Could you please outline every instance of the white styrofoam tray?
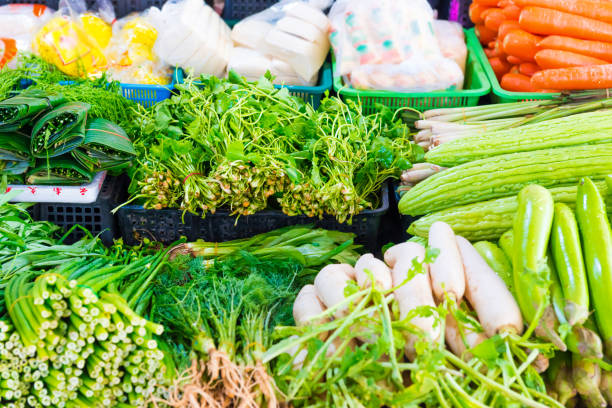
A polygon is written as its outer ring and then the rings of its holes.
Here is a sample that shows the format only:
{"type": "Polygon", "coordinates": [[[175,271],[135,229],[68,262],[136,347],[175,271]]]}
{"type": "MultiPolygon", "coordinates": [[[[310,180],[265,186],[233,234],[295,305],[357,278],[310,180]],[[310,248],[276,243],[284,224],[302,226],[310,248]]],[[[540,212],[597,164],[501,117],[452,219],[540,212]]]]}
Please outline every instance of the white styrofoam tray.
{"type": "Polygon", "coordinates": [[[63,203],[86,204],[92,203],[96,201],[106,176],[106,171],[102,171],[97,173],[91,183],[78,186],[62,186],[40,185],[8,185],[6,192],[18,190],[20,193],[9,201],[14,202],[49,203],[63,203]]]}

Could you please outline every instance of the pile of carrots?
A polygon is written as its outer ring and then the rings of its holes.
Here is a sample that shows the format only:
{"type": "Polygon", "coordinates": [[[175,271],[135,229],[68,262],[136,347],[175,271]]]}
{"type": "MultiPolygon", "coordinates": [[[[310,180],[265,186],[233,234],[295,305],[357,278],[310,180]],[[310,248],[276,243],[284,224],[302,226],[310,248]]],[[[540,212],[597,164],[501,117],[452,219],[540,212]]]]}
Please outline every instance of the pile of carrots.
{"type": "Polygon", "coordinates": [[[503,89],[518,92],[541,92],[567,90],[612,88],[612,1],[608,0],[473,0],[469,10],[470,17],[490,63],[503,89]]]}

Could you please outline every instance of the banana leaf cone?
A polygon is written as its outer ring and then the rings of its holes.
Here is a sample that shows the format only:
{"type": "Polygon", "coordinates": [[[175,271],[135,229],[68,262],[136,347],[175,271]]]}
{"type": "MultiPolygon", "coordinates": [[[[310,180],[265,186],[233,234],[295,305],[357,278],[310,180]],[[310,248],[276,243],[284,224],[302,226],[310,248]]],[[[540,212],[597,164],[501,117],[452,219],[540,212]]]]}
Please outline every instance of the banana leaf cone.
{"type": "Polygon", "coordinates": [[[85,129],[88,112],[91,106],[89,104],[80,102],[70,102],[62,105],[47,113],[36,122],[32,130],[30,144],[30,150],[33,156],[37,158],[52,158],[69,152],[81,144],[85,137],[85,129]]]}
{"type": "Polygon", "coordinates": [[[112,170],[127,166],[137,154],[131,141],[123,129],[114,123],[104,119],[96,118],[88,122],[86,127],[85,138],[81,146],[71,152],[72,156],[84,167],[90,170],[112,170]]]}
{"type": "Polygon", "coordinates": [[[17,130],[33,122],[42,115],[53,108],[66,102],[64,95],[50,93],[40,90],[26,90],[17,95],[7,99],[0,101],[0,132],[4,132],[17,130]]]}
{"type": "Polygon", "coordinates": [[[26,179],[27,184],[56,185],[78,185],[90,183],[93,179],[94,173],[83,168],[72,160],[62,158],[41,161],[39,164],[28,172],[26,179]]]}
{"type": "Polygon", "coordinates": [[[27,134],[17,131],[13,131],[11,132],[0,132],[0,160],[17,161],[28,161],[30,158],[30,140],[27,134]]]}

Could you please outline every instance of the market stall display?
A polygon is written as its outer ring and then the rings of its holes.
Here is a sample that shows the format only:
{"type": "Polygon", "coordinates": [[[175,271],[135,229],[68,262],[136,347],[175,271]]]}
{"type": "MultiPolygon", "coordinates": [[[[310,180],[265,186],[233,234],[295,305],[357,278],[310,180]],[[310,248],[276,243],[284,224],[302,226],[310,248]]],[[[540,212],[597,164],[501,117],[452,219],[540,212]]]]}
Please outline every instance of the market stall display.
{"type": "Polygon", "coordinates": [[[22,43],[0,75],[0,407],[132,408],[431,407],[603,407],[612,404],[612,227],[612,145],[609,89],[600,89],[508,94],[504,97],[530,101],[476,106],[489,87],[494,63],[516,63],[519,83],[587,69],[592,75],[606,73],[606,58],[608,6],[600,0],[474,0],[471,11],[481,41],[489,37],[506,54],[487,57],[474,32],[436,18],[426,1],[336,1],[328,13],[328,0],[284,0],[241,22],[223,22],[207,4],[193,0],[127,4],[100,0],[88,9],[82,0],[63,0],[51,10],[29,5],[0,10],[0,22],[9,14],[21,23],[6,25],[22,43]],[[332,64],[337,96],[319,89],[332,64]],[[138,104],[126,98],[128,86],[150,94],[138,104]],[[25,54],[27,37],[39,55],[25,54]],[[112,8],[123,10],[115,22],[112,8]],[[171,84],[168,67],[176,66],[171,84]]]}

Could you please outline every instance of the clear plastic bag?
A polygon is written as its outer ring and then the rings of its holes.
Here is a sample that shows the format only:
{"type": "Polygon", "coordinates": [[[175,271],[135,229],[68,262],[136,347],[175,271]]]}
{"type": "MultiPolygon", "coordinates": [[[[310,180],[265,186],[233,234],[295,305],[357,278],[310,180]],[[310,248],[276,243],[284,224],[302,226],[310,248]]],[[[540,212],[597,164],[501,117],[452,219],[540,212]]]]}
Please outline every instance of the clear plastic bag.
{"type": "Polygon", "coordinates": [[[330,38],[336,60],[335,75],[341,75],[347,84],[360,89],[376,89],[403,92],[425,92],[446,89],[463,83],[463,72],[454,61],[444,57],[441,51],[433,29],[434,13],[426,0],[397,1],[393,0],[337,0],[330,11],[331,31],[330,38]]]}
{"type": "Polygon", "coordinates": [[[42,25],[50,19],[54,11],[48,8],[44,5],[32,4],[10,4],[8,5],[0,6],[0,68],[8,64],[9,67],[13,68],[18,53],[26,53],[31,52],[31,46],[32,40],[42,25]]]}
{"type": "Polygon", "coordinates": [[[451,59],[457,63],[464,73],[467,55],[467,48],[464,35],[463,28],[460,23],[444,20],[434,20],[434,30],[442,55],[447,58],[451,59]]]}
{"type": "Polygon", "coordinates": [[[207,74],[224,76],[232,47],[230,36],[230,29],[214,10],[199,0],[171,0],[164,4],[161,10],[151,10],[151,19],[158,32],[158,36],[154,47],[154,51],[162,61],[169,65],[182,67],[194,75],[207,74]]]}
{"type": "Polygon", "coordinates": [[[63,72],[74,77],[89,77],[101,75],[107,68],[107,60],[103,51],[109,44],[112,34],[111,24],[115,17],[112,5],[109,0],[97,0],[94,11],[87,10],[84,0],[61,0],[58,11],[37,33],[32,43],[33,51],[47,61],[56,65],[63,72]]]}
{"type": "Polygon", "coordinates": [[[297,85],[309,85],[314,83],[323,64],[329,48],[328,34],[329,20],[319,7],[329,6],[329,0],[314,0],[308,1],[284,0],[261,12],[247,18],[237,24],[232,31],[232,39],[238,47],[250,49],[250,53],[242,51],[234,52],[228,67],[235,70],[239,73],[250,71],[249,64],[254,66],[253,71],[261,71],[264,60],[268,61],[268,67],[271,73],[276,76],[275,82],[297,85]],[[248,56],[247,62],[238,60],[243,56],[248,56]]]}
{"type": "Polygon", "coordinates": [[[160,61],[153,49],[159,35],[149,18],[149,12],[131,14],[119,20],[113,24],[113,36],[106,51],[109,62],[108,74],[114,79],[124,83],[153,84],[166,85],[171,82],[172,71],[168,65],[160,61]]]}

